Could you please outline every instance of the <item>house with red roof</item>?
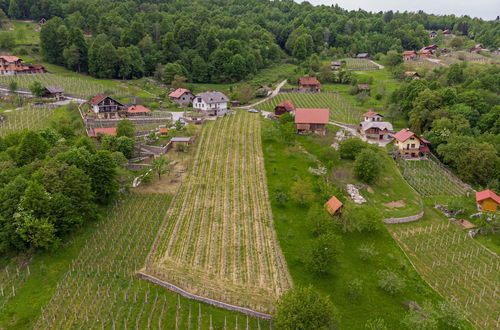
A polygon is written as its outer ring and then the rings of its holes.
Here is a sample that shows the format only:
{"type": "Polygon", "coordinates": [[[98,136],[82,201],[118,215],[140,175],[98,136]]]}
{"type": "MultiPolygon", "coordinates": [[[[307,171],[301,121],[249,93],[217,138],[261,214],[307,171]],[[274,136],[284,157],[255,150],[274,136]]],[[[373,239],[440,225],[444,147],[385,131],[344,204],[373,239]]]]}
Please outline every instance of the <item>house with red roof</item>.
{"type": "Polygon", "coordinates": [[[289,113],[294,114],[296,109],[295,105],[294,104],[291,100],[286,100],[277,104],[275,108],[275,116],[279,117],[281,115],[285,113],[289,113]]]}
{"type": "Polygon", "coordinates": [[[403,55],[403,60],[405,61],[409,61],[414,60],[418,58],[416,51],[412,50],[408,50],[410,51],[404,51],[402,55],[403,55]]]}
{"type": "Polygon", "coordinates": [[[316,77],[302,77],[300,78],[299,79],[299,90],[302,92],[321,92],[321,85],[319,81],[318,81],[316,77]]]}
{"type": "Polygon", "coordinates": [[[324,204],[326,205],[324,205],[326,209],[332,216],[339,215],[343,206],[343,203],[334,196],[329,200],[329,201],[324,204]]]}
{"type": "Polygon", "coordinates": [[[413,71],[408,71],[404,72],[404,74],[405,77],[410,77],[414,80],[416,79],[420,79],[421,77],[417,72],[413,71]]]}
{"type": "Polygon", "coordinates": [[[429,142],[408,129],[403,129],[393,135],[394,139],[395,146],[400,156],[406,158],[415,158],[424,156],[427,153],[431,151],[428,146],[429,142]]]}
{"type": "Polygon", "coordinates": [[[98,94],[87,102],[91,106],[91,110],[95,115],[99,119],[114,119],[119,118],[118,111],[123,109],[124,105],[110,97],[102,94],[98,94]]]}
{"type": "Polygon", "coordinates": [[[477,192],[476,195],[476,202],[479,210],[482,211],[489,211],[496,212],[498,209],[500,202],[500,197],[496,193],[491,190],[483,190],[485,191],[477,192]]]}
{"type": "Polygon", "coordinates": [[[141,105],[130,105],[126,107],[126,113],[127,117],[132,116],[147,116],[151,115],[151,110],[148,108],[141,105]]]}
{"type": "Polygon", "coordinates": [[[304,134],[313,133],[321,135],[325,135],[325,125],[329,123],[329,109],[313,108],[296,108],[295,113],[295,122],[298,135],[299,134],[304,134]]]}
{"type": "Polygon", "coordinates": [[[187,105],[192,102],[195,96],[192,94],[190,90],[182,88],[179,88],[169,94],[168,97],[174,102],[179,104],[180,105],[187,105]]]}
{"type": "Polygon", "coordinates": [[[44,73],[46,72],[44,67],[38,65],[26,64],[21,58],[14,56],[4,55],[6,56],[0,56],[0,75],[7,75],[11,76],[14,75],[29,74],[44,73]]]}
{"type": "Polygon", "coordinates": [[[369,111],[363,114],[362,117],[363,117],[365,122],[367,122],[382,121],[384,117],[383,115],[373,111],[374,110],[369,110],[369,111]]]}

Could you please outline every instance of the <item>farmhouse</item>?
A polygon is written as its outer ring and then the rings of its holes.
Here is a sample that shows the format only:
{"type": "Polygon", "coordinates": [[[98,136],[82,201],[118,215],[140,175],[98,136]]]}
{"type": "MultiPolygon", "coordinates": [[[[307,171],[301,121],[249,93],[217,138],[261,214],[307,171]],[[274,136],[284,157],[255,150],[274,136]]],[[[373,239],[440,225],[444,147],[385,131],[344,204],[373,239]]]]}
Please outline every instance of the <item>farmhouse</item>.
{"type": "Polygon", "coordinates": [[[424,49],[420,51],[419,57],[424,59],[427,58],[431,58],[433,54],[433,51],[429,49],[424,49]]]}
{"type": "Polygon", "coordinates": [[[402,55],[403,55],[403,60],[406,61],[414,60],[418,58],[418,57],[417,53],[413,50],[408,50],[410,51],[404,51],[402,55]]]}
{"type": "Polygon", "coordinates": [[[485,191],[477,192],[476,195],[476,202],[479,210],[484,211],[489,211],[496,212],[500,203],[500,197],[491,190],[483,190],[485,191]]]}
{"type": "Polygon", "coordinates": [[[87,102],[91,107],[93,112],[97,118],[102,119],[109,119],[118,118],[118,111],[124,107],[124,105],[108,96],[101,94],[99,94],[87,102]]]}
{"type": "Polygon", "coordinates": [[[27,64],[21,59],[15,56],[0,56],[0,75],[7,75],[11,76],[14,75],[29,74],[44,73],[46,72],[43,66],[27,64]]]}
{"type": "Polygon", "coordinates": [[[365,122],[381,122],[384,116],[378,113],[371,110],[362,115],[362,118],[363,116],[365,122]]]}
{"type": "Polygon", "coordinates": [[[360,53],[356,55],[355,58],[360,59],[370,59],[370,54],[368,53],[360,53]]]}
{"type": "Polygon", "coordinates": [[[486,49],[484,48],[483,48],[482,44],[477,44],[473,47],[469,49],[471,50],[468,50],[472,53],[480,53],[478,52],[483,51],[486,49]]]}
{"type": "Polygon", "coordinates": [[[311,108],[296,108],[295,121],[297,132],[299,134],[315,133],[321,135],[325,135],[325,126],[329,121],[329,109],[311,108]]]}
{"type": "Polygon", "coordinates": [[[436,37],[437,36],[437,32],[435,31],[430,31],[429,34],[429,36],[431,39],[436,37]]]}
{"type": "Polygon", "coordinates": [[[279,116],[287,112],[293,114],[295,113],[296,108],[294,104],[291,100],[286,100],[277,104],[275,108],[275,116],[279,116]]]}
{"type": "Polygon", "coordinates": [[[395,146],[398,152],[401,157],[409,158],[422,157],[426,153],[430,152],[429,147],[426,145],[430,143],[426,139],[421,138],[414,133],[408,129],[403,129],[395,134],[394,133],[395,142],[395,146]]]}
{"type": "Polygon", "coordinates": [[[390,133],[392,132],[393,128],[392,124],[388,122],[378,121],[363,121],[360,125],[360,134],[366,138],[375,140],[380,141],[386,141],[390,140],[390,133]]]}
{"type": "Polygon", "coordinates": [[[301,77],[299,80],[299,87],[300,91],[307,92],[321,92],[321,85],[319,81],[318,81],[316,77],[301,77]]]}
{"type": "Polygon", "coordinates": [[[332,216],[339,215],[343,206],[343,202],[339,201],[334,195],[329,201],[324,204],[326,205],[324,205],[326,209],[332,216]]]}
{"type": "Polygon", "coordinates": [[[174,91],[168,95],[170,99],[174,102],[179,104],[180,105],[185,105],[191,103],[194,98],[194,95],[192,94],[190,90],[181,88],[179,88],[174,91]]]}
{"type": "Polygon", "coordinates": [[[58,86],[45,86],[45,97],[55,98],[56,100],[60,100],[63,96],[64,90],[62,87],[58,86]]]}
{"type": "Polygon", "coordinates": [[[193,100],[193,106],[194,108],[212,116],[218,116],[227,114],[228,111],[227,104],[229,100],[223,93],[216,91],[206,92],[197,94],[193,100]]]}
{"type": "Polygon", "coordinates": [[[451,31],[449,29],[445,29],[443,32],[443,36],[446,37],[451,37],[451,31]]]}
{"type": "Polygon", "coordinates": [[[146,116],[151,115],[151,110],[141,105],[130,105],[126,107],[126,113],[127,117],[130,116],[146,116]]]}
{"type": "Polygon", "coordinates": [[[405,77],[412,77],[412,79],[420,79],[421,77],[417,72],[411,71],[407,71],[405,72],[404,73],[405,77]]]}

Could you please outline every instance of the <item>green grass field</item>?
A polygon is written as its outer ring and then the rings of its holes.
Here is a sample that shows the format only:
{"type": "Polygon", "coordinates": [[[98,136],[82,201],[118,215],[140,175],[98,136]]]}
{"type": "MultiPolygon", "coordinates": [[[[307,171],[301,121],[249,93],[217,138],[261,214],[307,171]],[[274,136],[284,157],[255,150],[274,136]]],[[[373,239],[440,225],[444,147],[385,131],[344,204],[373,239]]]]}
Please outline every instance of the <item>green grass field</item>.
{"type": "MultiPolygon", "coordinates": [[[[340,327],[348,329],[363,329],[367,320],[384,319],[388,329],[402,329],[401,320],[406,313],[405,302],[409,300],[421,303],[428,300],[437,301],[442,299],[423,282],[385,228],[375,233],[344,233],[334,229],[342,238],[344,248],[337,263],[331,267],[329,275],[323,276],[312,275],[304,263],[305,252],[313,238],[308,217],[308,207],[289,201],[282,205],[275,201],[274,196],[277,191],[290,194],[290,188],[297,179],[314,182],[318,177],[308,171],[309,167],[318,168],[317,160],[324,160],[320,147],[309,147],[308,143],[316,143],[315,141],[303,142],[311,137],[303,137],[299,140],[309,153],[317,157],[312,158],[297,147],[278,142],[264,141],[263,146],[269,193],[272,201],[272,209],[279,240],[289,267],[295,285],[313,285],[315,289],[330,296],[341,314],[340,327]],[[390,269],[406,279],[406,288],[398,295],[389,295],[378,287],[376,272],[382,269],[390,269]],[[362,291],[358,300],[348,297],[348,283],[354,279],[359,279],[363,281],[362,291]],[[373,248],[379,254],[370,261],[361,261],[358,249],[364,244],[373,244],[373,248]]],[[[322,205],[326,202],[315,193],[314,204],[322,205]]]]}
{"type": "Polygon", "coordinates": [[[356,107],[347,102],[342,96],[337,93],[283,93],[255,107],[258,109],[265,111],[274,111],[275,106],[280,102],[286,100],[290,100],[294,103],[296,107],[303,108],[328,108],[330,111],[330,119],[336,121],[348,123],[359,123],[363,110],[356,107]]]}
{"type": "Polygon", "coordinates": [[[377,70],[380,68],[379,67],[370,61],[365,59],[347,58],[343,58],[339,60],[334,60],[337,61],[345,61],[346,63],[346,68],[349,70],[355,71],[372,70],[377,70]]]}
{"type": "Polygon", "coordinates": [[[38,28],[38,23],[31,23],[20,21],[10,20],[4,24],[4,30],[11,33],[15,36],[16,44],[19,45],[33,45],[39,43],[39,33],[34,29],[38,28]]]}

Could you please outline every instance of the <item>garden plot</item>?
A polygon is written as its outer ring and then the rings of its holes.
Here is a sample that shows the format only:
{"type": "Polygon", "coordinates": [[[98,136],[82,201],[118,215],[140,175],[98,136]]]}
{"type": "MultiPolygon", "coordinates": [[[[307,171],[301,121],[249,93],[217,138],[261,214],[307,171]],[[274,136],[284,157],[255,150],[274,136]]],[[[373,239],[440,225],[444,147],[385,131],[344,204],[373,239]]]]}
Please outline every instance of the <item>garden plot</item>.
{"type": "Polygon", "coordinates": [[[346,63],[346,68],[349,70],[355,71],[360,70],[360,71],[369,70],[377,70],[380,68],[372,62],[372,61],[364,59],[349,58],[345,58],[338,61],[345,61],[346,63]]]}
{"type": "Polygon", "coordinates": [[[272,312],[277,298],[293,284],[276,237],[269,200],[261,146],[260,116],[243,112],[204,125],[197,147],[193,165],[172,203],[161,231],[157,238],[142,272],[175,285],[190,293],[264,313],[272,312]]]}
{"type": "Polygon", "coordinates": [[[5,118],[4,122],[0,122],[0,136],[4,136],[10,133],[17,132],[24,130],[36,130],[41,129],[47,126],[48,121],[56,109],[52,108],[34,108],[29,106],[19,110],[13,110],[6,112],[1,113],[5,118]]]}
{"type": "Polygon", "coordinates": [[[48,73],[43,74],[35,74],[11,76],[0,76],[0,86],[8,86],[10,82],[14,81],[18,83],[18,88],[28,88],[33,82],[38,81],[44,86],[53,85],[59,86],[65,89],[65,93],[80,97],[89,98],[97,94],[101,93],[113,95],[118,97],[124,94],[123,90],[94,81],[87,79],[61,76],[48,73]]]}
{"type": "MultiPolygon", "coordinates": [[[[132,328],[139,329],[154,328],[177,329],[222,327],[226,322],[231,328],[237,321],[237,314],[196,303],[191,304],[168,291],[134,276],[137,269],[142,266],[155,237],[163,221],[171,199],[170,195],[150,194],[131,194],[120,203],[111,208],[107,219],[99,223],[93,237],[89,239],[77,258],[72,262],[68,271],[59,283],[51,299],[41,312],[40,316],[33,327],[35,329],[128,329],[132,328]]],[[[240,326],[248,322],[252,328],[257,328],[258,320],[240,316],[240,326]]]]}
{"type": "Polygon", "coordinates": [[[434,196],[459,196],[464,195],[467,190],[466,185],[457,178],[440,164],[435,161],[430,159],[416,160],[405,160],[398,158],[397,163],[402,175],[409,184],[423,197],[434,196]]]}
{"type": "Polygon", "coordinates": [[[330,119],[336,121],[355,124],[359,122],[364,111],[363,110],[352,105],[339,94],[337,93],[282,93],[255,107],[261,110],[273,112],[276,105],[280,102],[286,100],[290,100],[299,108],[326,108],[330,109],[330,119]]]}
{"type": "Polygon", "coordinates": [[[409,257],[419,272],[428,283],[451,302],[457,304],[468,313],[469,320],[479,329],[499,329],[500,312],[498,308],[498,302],[500,298],[499,284],[500,280],[500,258],[469,237],[466,231],[460,230],[458,224],[441,221],[421,221],[410,224],[390,226],[387,227],[409,257]]]}

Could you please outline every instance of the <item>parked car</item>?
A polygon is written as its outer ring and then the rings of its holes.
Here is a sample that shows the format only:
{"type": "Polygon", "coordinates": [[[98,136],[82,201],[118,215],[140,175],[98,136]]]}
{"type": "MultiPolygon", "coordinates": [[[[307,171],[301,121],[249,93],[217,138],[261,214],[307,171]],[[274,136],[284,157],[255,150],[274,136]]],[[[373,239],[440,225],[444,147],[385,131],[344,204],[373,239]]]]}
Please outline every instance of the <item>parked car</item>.
{"type": "Polygon", "coordinates": [[[260,111],[256,109],[249,109],[248,112],[253,113],[259,113],[260,111]]]}

